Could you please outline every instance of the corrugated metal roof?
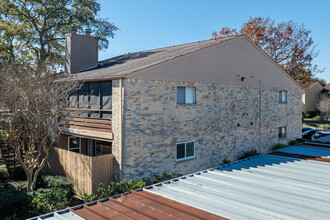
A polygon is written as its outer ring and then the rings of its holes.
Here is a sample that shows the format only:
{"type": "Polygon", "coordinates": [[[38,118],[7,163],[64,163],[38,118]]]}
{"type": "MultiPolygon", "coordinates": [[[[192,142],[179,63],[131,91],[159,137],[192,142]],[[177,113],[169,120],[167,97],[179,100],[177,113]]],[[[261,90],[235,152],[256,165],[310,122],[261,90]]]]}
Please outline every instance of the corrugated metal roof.
{"type": "Polygon", "coordinates": [[[181,178],[177,181],[170,181],[166,184],[159,186],[154,186],[148,191],[209,212],[232,219],[330,219],[330,163],[320,161],[310,160],[310,158],[319,159],[328,159],[330,156],[330,150],[326,148],[316,147],[311,147],[292,146],[278,151],[287,156],[265,154],[219,167],[181,178]],[[303,155],[308,157],[308,160],[297,158],[297,155],[303,155]]]}
{"type": "Polygon", "coordinates": [[[142,190],[140,191],[134,191],[128,194],[122,195],[118,197],[113,197],[95,202],[72,208],[71,211],[85,219],[192,219],[226,219],[221,217],[180,203],[142,190]]]}
{"type": "Polygon", "coordinates": [[[226,165],[206,170],[180,178],[158,184],[142,189],[94,202],[89,203],[39,217],[33,218],[50,220],[57,219],[191,219],[316,219],[330,219],[330,147],[329,138],[318,141],[308,142],[302,145],[292,146],[273,152],[249,158],[226,165]]]}
{"type": "Polygon", "coordinates": [[[215,40],[208,40],[179,45],[156,49],[125,54],[118,56],[99,62],[98,67],[89,70],[74,74],[78,79],[87,80],[97,80],[117,78],[125,76],[127,74],[149,67],[177,57],[185,55],[208,47],[229,40],[236,38],[240,36],[231,36],[229,37],[223,38],[215,40]]]}
{"type": "Polygon", "coordinates": [[[191,220],[204,219],[216,219],[223,220],[228,219],[181,203],[143,190],[139,190],[124,194],[93,202],[88,203],[71,208],[67,210],[57,212],[38,217],[33,218],[30,220],[39,220],[44,219],[48,220],[67,219],[79,220],[84,219],[92,220],[107,219],[167,219],[187,219],[191,220]]]}
{"type": "Polygon", "coordinates": [[[65,219],[72,220],[84,220],[83,218],[76,214],[72,212],[68,209],[66,209],[64,210],[59,211],[52,213],[51,213],[36,217],[28,219],[29,220],[67,220],[65,219]]]}

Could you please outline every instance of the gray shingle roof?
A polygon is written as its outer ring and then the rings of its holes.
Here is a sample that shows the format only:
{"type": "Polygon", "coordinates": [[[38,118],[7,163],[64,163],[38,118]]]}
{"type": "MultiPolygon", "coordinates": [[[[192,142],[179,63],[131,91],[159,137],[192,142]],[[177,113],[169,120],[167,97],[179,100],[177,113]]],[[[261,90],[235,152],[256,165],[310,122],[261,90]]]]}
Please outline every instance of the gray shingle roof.
{"type": "Polygon", "coordinates": [[[91,69],[75,74],[79,80],[99,80],[112,79],[116,78],[125,77],[126,75],[151,66],[185,55],[205,48],[210,46],[224,42],[239,37],[238,35],[230,37],[214,40],[208,40],[173,46],[162,48],[150,50],[131,53],[126,54],[118,56],[105,60],[99,62],[98,67],[91,69]]]}

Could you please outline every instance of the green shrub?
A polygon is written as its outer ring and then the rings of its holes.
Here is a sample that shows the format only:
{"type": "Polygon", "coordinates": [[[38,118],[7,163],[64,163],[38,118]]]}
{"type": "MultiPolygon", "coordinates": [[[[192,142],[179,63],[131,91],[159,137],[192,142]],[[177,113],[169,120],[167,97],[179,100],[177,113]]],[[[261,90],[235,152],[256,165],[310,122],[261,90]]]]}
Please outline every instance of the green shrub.
{"type": "Polygon", "coordinates": [[[288,145],[294,145],[307,141],[306,139],[300,138],[295,139],[297,140],[293,140],[289,142],[288,141],[288,145]]]}
{"type": "Polygon", "coordinates": [[[83,193],[81,196],[82,199],[84,203],[90,202],[94,201],[98,199],[98,196],[93,194],[91,194],[83,193]]]}
{"type": "Polygon", "coordinates": [[[275,144],[272,148],[273,151],[276,150],[284,148],[288,146],[289,145],[279,143],[277,144],[275,144]]]}
{"type": "Polygon", "coordinates": [[[106,187],[101,183],[99,184],[98,189],[98,195],[83,193],[81,196],[84,202],[88,202],[104,198],[109,197],[126,192],[133,191],[131,190],[142,188],[148,185],[156,184],[157,183],[176,178],[181,176],[183,175],[175,173],[169,174],[163,171],[162,175],[154,175],[154,180],[149,179],[151,178],[143,179],[142,181],[136,180],[130,180],[128,181],[124,180],[120,182],[112,182],[106,187]]]}
{"type": "Polygon", "coordinates": [[[106,189],[102,183],[100,183],[98,188],[99,198],[103,198],[112,196],[126,192],[128,192],[135,189],[142,188],[147,185],[146,184],[146,183],[142,181],[136,181],[132,180],[128,181],[124,180],[123,181],[115,183],[116,182],[111,182],[106,189]]]}
{"type": "Polygon", "coordinates": [[[289,142],[288,143],[289,147],[291,145],[296,145],[298,142],[295,140],[293,140],[289,142]]]}
{"type": "Polygon", "coordinates": [[[0,181],[5,181],[9,179],[9,175],[7,171],[8,170],[5,170],[1,169],[0,172],[0,181]]]}
{"type": "Polygon", "coordinates": [[[167,174],[169,173],[163,172],[162,175],[154,175],[154,176],[156,180],[156,182],[154,183],[166,181],[172,179],[182,176],[181,174],[177,173],[167,174]]]}
{"type": "Polygon", "coordinates": [[[13,182],[9,182],[5,184],[5,188],[9,188],[14,191],[17,192],[22,192],[22,193],[26,192],[27,184],[27,182],[25,181],[11,181],[13,182]]]}
{"type": "Polygon", "coordinates": [[[31,193],[29,193],[33,198],[29,205],[31,214],[36,215],[38,215],[44,213],[52,212],[58,210],[68,207],[71,199],[68,195],[68,191],[60,188],[58,188],[52,187],[54,188],[43,189],[45,188],[38,189],[38,190],[31,193]]]}
{"type": "Polygon", "coordinates": [[[330,129],[330,125],[319,125],[318,127],[321,129],[330,129]]]}
{"type": "Polygon", "coordinates": [[[40,174],[38,178],[37,188],[56,188],[61,189],[67,191],[69,197],[73,195],[72,185],[73,187],[73,182],[68,178],[63,176],[43,174],[40,174]]]}
{"type": "Polygon", "coordinates": [[[231,163],[231,160],[229,160],[225,157],[222,161],[223,162],[219,164],[220,166],[226,164],[231,163]]]}
{"type": "Polygon", "coordinates": [[[27,179],[26,175],[24,171],[21,167],[17,167],[19,168],[14,168],[16,169],[12,172],[12,176],[14,180],[21,181],[26,181],[27,179]]]}
{"type": "Polygon", "coordinates": [[[165,172],[163,172],[162,175],[160,175],[154,174],[153,178],[152,179],[148,178],[143,178],[143,182],[145,182],[147,186],[150,185],[165,181],[169,180],[182,176],[182,174],[176,173],[169,174],[165,172]]]}
{"type": "Polygon", "coordinates": [[[258,152],[254,149],[255,150],[247,151],[248,152],[243,151],[243,153],[239,158],[238,156],[238,160],[240,160],[250,157],[255,156],[261,154],[258,152]]]}
{"type": "Polygon", "coordinates": [[[26,218],[26,213],[28,213],[28,205],[31,200],[30,196],[24,193],[18,193],[14,191],[14,190],[10,188],[0,187],[0,219],[6,219],[4,218],[11,219],[9,218],[16,219],[21,219],[26,218]]]}
{"type": "Polygon", "coordinates": [[[318,111],[309,111],[307,112],[302,114],[303,116],[303,118],[312,118],[319,115],[321,113],[318,111]]]}
{"type": "Polygon", "coordinates": [[[311,119],[317,121],[321,120],[321,116],[319,115],[316,116],[311,119]]]}

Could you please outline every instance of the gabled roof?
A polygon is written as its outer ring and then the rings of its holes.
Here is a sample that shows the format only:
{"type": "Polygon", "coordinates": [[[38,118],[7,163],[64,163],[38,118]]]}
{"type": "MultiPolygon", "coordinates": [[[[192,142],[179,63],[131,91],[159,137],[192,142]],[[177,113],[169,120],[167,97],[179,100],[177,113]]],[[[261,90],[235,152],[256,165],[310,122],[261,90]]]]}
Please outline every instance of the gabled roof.
{"type": "Polygon", "coordinates": [[[99,62],[98,67],[74,74],[78,79],[85,80],[93,80],[112,79],[117,78],[124,77],[128,74],[172,59],[194,52],[208,47],[217,44],[240,37],[241,36],[233,36],[214,40],[209,40],[201,41],[185,44],[150,50],[131,53],[126,54],[118,56],[105,60],[99,62]]]}

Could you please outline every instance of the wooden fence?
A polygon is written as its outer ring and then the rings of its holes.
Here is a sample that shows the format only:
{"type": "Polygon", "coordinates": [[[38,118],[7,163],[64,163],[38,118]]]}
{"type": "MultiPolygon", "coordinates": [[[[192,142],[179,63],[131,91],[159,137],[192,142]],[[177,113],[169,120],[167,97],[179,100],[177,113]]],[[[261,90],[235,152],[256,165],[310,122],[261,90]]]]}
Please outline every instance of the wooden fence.
{"type": "Polygon", "coordinates": [[[113,155],[111,154],[92,157],[85,155],[73,152],[63,149],[55,147],[50,150],[49,157],[47,164],[45,167],[45,171],[56,175],[61,175],[69,177],[74,183],[74,190],[79,194],[85,192],[89,194],[97,192],[98,184],[103,183],[106,187],[113,179],[113,155]]]}

